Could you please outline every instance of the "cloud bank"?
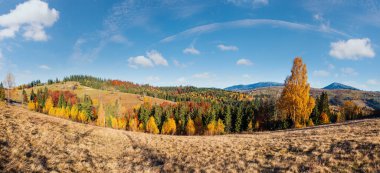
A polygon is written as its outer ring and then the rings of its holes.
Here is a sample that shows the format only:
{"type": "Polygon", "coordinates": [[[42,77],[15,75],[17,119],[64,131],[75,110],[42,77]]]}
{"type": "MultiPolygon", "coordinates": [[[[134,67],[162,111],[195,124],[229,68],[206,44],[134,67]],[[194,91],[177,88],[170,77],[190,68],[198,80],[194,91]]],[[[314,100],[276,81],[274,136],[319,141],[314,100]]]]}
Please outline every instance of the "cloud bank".
{"type": "Polygon", "coordinates": [[[28,40],[39,41],[45,41],[49,39],[45,31],[45,27],[50,27],[58,20],[59,16],[59,12],[53,8],[49,8],[48,3],[38,0],[30,0],[16,6],[16,8],[12,10],[8,13],[0,16],[0,40],[7,38],[14,38],[18,32],[23,32],[23,37],[28,40]]]}

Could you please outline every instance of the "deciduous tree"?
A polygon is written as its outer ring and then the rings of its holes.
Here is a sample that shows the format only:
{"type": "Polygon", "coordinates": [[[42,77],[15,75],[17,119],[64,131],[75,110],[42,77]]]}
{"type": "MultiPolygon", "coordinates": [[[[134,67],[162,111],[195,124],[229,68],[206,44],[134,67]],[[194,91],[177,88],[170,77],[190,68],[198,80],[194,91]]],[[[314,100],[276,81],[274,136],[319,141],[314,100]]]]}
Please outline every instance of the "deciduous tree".
{"type": "Polygon", "coordinates": [[[293,123],[293,127],[305,127],[313,108],[314,108],[315,104],[315,100],[310,96],[310,86],[307,82],[307,70],[306,66],[302,61],[301,57],[294,58],[293,66],[291,71],[291,75],[286,78],[285,82],[285,86],[278,102],[278,107],[282,114],[283,114],[291,119],[293,123]]]}

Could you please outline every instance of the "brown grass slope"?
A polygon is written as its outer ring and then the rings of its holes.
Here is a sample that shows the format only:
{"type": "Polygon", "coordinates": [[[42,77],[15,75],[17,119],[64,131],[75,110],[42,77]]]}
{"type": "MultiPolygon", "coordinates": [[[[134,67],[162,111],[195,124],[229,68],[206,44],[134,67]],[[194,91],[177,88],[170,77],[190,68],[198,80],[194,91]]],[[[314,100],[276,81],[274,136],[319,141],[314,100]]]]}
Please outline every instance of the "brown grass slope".
{"type": "Polygon", "coordinates": [[[293,130],[236,135],[212,136],[175,136],[155,135],[116,130],[81,124],[33,112],[17,107],[0,107],[0,172],[48,172],[52,171],[63,172],[191,172],[288,172],[380,172],[380,119],[361,120],[338,125],[318,127],[309,129],[293,130]]]}

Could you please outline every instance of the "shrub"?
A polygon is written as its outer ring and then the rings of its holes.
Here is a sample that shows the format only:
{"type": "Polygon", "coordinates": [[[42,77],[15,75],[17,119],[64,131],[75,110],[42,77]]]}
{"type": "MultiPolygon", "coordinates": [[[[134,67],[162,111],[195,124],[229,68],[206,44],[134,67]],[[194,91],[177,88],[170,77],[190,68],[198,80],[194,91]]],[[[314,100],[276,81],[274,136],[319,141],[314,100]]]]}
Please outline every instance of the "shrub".
{"type": "Polygon", "coordinates": [[[327,114],[323,112],[322,114],[321,112],[320,119],[320,123],[322,124],[326,124],[330,123],[330,122],[329,118],[327,114]]]}
{"type": "Polygon", "coordinates": [[[28,106],[27,104],[28,110],[35,111],[36,109],[36,104],[33,102],[32,101],[28,102],[28,106]]]}

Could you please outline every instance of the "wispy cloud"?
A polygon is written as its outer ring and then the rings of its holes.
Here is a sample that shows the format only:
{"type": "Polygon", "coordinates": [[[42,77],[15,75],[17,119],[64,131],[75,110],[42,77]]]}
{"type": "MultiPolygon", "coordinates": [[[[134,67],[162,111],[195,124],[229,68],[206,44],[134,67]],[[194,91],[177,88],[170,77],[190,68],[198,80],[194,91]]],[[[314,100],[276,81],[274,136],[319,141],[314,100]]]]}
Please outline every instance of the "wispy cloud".
{"type": "Polygon", "coordinates": [[[192,77],[194,78],[201,79],[207,79],[211,77],[209,73],[207,72],[205,72],[203,73],[194,74],[192,77]]]}
{"type": "Polygon", "coordinates": [[[266,25],[285,28],[289,29],[302,30],[307,30],[326,33],[336,34],[346,36],[348,35],[332,28],[321,28],[320,26],[316,26],[308,24],[297,23],[280,20],[264,19],[243,19],[241,20],[230,21],[228,22],[214,23],[203,25],[191,28],[176,34],[169,36],[165,38],[160,41],[161,43],[170,42],[179,39],[183,38],[187,38],[196,35],[201,35],[201,34],[213,32],[218,30],[236,28],[246,28],[253,27],[261,25],[266,25]]]}
{"type": "Polygon", "coordinates": [[[346,68],[342,68],[340,69],[343,74],[349,76],[357,76],[359,74],[358,71],[357,73],[355,69],[348,67],[344,67],[346,68]]]}
{"type": "Polygon", "coordinates": [[[39,41],[44,41],[48,40],[48,36],[45,31],[45,27],[50,27],[58,20],[59,16],[59,12],[53,8],[49,8],[48,3],[38,0],[30,0],[17,5],[15,9],[6,14],[0,15],[0,27],[1,25],[0,34],[0,40],[7,38],[14,38],[18,32],[23,31],[23,37],[28,40],[39,41]]]}
{"type": "Polygon", "coordinates": [[[231,3],[237,6],[242,7],[256,8],[264,6],[269,4],[269,0],[227,0],[227,2],[231,3]]]}
{"type": "Polygon", "coordinates": [[[372,58],[376,55],[371,45],[371,42],[369,38],[363,38],[361,39],[350,39],[346,41],[342,41],[334,42],[330,45],[331,49],[329,53],[330,55],[331,56],[336,58],[339,59],[358,60],[364,58],[372,58]]]}
{"type": "Polygon", "coordinates": [[[217,46],[220,50],[225,51],[237,51],[238,49],[238,47],[233,45],[228,45],[220,44],[217,46]]]}
{"type": "Polygon", "coordinates": [[[244,59],[239,59],[236,63],[237,65],[241,65],[250,66],[254,64],[248,59],[246,59],[242,58],[244,59]]]}
{"type": "Polygon", "coordinates": [[[47,65],[43,65],[45,64],[41,65],[40,64],[39,68],[45,70],[50,70],[51,68],[47,65]]]}
{"type": "Polygon", "coordinates": [[[313,72],[313,76],[318,77],[326,77],[330,76],[330,73],[328,71],[322,70],[316,70],[314,71],[313,72]]]}

